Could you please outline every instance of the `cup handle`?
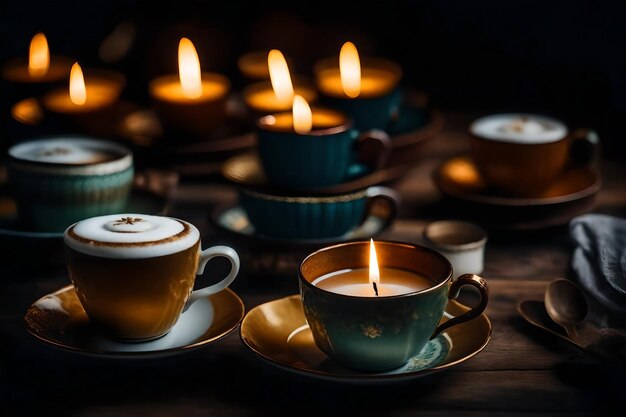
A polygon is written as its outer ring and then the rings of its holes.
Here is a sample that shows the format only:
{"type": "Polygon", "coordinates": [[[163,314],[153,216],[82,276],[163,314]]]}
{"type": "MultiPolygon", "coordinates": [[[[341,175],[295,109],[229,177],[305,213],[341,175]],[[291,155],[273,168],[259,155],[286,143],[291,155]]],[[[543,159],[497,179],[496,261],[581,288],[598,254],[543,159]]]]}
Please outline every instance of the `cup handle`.
{"type": "Polygon", "coordinates": [[[572,138],[569,153],[570,159],[574,164],[584,166],[590,164],[597,156],[599,145],[599,135],[593,130],[584,128],[580,128],[572,131],[572,138]]]}
{"type": "Polygon", "coordinates": [[[199,257],[197,275],[201,275],[204,271],[205,266],[212,258],[221,256],[227,258],[231,264],[231,269],[227,276],[219,282],[210,286],[199,289],[192,292],[187,302],[184,311],[192,304],[199,299],[204,298],[221,291],[229,286],[235,280],[240,268],[240,261],[238,255],[235,250],[227,246],[215,246],[201,251],[199,257]]]}
{"type": "Polygon", "coordinates": [[[433,339],[445,330],[451,327],[473,319],[483,313],[488,303],[489,291],[486,281],[480,276],[473,274],[464,274],[457,278],[451,285],[449,292],[449,299],[455,299],[458,297],[461,287],[465,285],[470,285],[475,287],[479,290],[481,297],[479,304],[467,312],[452,318],[438,326],[431,337],[433,339]]]}
{"type": "Polygon", "coordinates": [[[368,200],[367,207],[365,211],[365,218],[375,210],[377,210],[377,207],[380,203],[384,208],[382,209],[387,211],[380,216],[380,217],[384,219],[385,223],[382,229],[386,229],[392,222],[396,216],[398,207],[400,203],[400,196],[396,191],[390,188],[382,186],[371,186],[366,191],[366,196],[368,200]]]}
{"type": "Polygon", "coordinates": [[[357,162],[367,165],[376,170],[383,168],[390,156],[392,146],[390,138],[384,131],[375,129],[364,132],[358,137],[356,142],[357,158],[357,162]]]}

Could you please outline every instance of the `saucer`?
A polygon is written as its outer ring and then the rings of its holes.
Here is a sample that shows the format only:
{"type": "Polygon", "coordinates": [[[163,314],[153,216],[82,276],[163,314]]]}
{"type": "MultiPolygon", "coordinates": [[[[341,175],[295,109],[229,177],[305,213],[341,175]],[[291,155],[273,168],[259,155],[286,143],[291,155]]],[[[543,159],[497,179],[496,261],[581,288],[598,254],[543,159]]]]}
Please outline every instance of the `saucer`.
{"type": "MultiPolygon", "coordinates": [[[[475,319],[453,327],[432,340],[414,357],[404,366],[394,370],[385,372],[360,372],[349,370],[338,365],[317,348],[305,318],[299,295],[294,295],[257,306],[248,313],[241,324],[240,335],[245,345],[260,358],[279,368],[302,375],[330,380],[354,383],[372,383],[395,382],[417,378],[445,369],[470,359],[484,349],[490,339],[492,330],[490,321],[484,313],[475,319]]],[[[450,301],[447,306],[443,321],[465,312],[470,309],[455,301],[450,301]]]]}
{"type": "MultiPolygon", "coordinates": [[[[260,159],[256,153],[247,153],[228,159],[222,166],[222,175],[228,181],[236,185],[263,192],[270,190],[272,195],[276,193],[276,189],[271,189],[269,182],[264,172],[260,159]]],[[[370,172],[344,183],[328,187],[307,190],[307,193],[313,195],[329,195],[342,194],[392,181],[399,178],[407,172],[410,168],[407,164],[384,168],[370,172]]]]}
{"type": "Polygon", "coordinates": [[[599,174],[589,167],[572,167],[564,171],[549,188],[535,197],[523,198],[502,195],[487,187],[480,175],[473,161],[468,154],[447,159],[437,168],[434,174],[435,183],[444,196],[452,200],[451,208],[456,212],[467,217],[467,213],[471,213],[471,219],[478,222],[491,229],[518,230],[535,230],[567,224],[571,219],[592,209],[595,197],[601,186],[599,174]]]}
{"type": "MultiPolygon", "coordinates": [[[[63,236],[63,232],[45,232],[30,229],[19,221],[17,214],[17,207],[6,186],[0,186],[0,241],[5,240],[62,240],[63,236]]],[[[150,191],[137,187],[132,190],[125,211],[131,212],[153,214],[165,214],[167,205],[165,197],[150,191]]]]}
{"type": "Polygon", "coordinates": [[[390,225],[393,220],[393,213],[379,210],[372,210],[363,223],[343,236],[323,239],[288,239],[276,238],[257,234],[253,225],[251,224],[245,211],[241,206],[232,206],[230,207],[220,207],[214,210],[211,214],[211,220],[213,224],[222,230],[232,235],[279,244],[284,244],[289,246],[300,245],[316,245],[334,242],[342,242],[346,241],[368,239],[382,232],[390,225]]]}
{"type": "Polygon", "coordinates": [[[73,286],[69,285],[43,297],[31,305],[25,314],[24,321],[27,331],[41,341],[56,347],[84,354],[111,357],[151,357],[169,355],[201,347],[217,341],[234,331],[242,320],[244,315],[244,304],[236,294],[228,288],[218,293],[196,301],[181,316],[169,333],[156,340],[134,343],[124,343],[100,334],[90,322],[78,298],[73,286]]]}

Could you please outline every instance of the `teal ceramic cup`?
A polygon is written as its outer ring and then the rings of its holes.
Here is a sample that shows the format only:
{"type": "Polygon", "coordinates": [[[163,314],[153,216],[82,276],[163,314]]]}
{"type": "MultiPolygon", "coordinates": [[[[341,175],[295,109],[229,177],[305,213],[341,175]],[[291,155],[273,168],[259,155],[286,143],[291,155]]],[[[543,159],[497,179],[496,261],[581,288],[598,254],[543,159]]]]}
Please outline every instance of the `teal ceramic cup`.
{"type": "MultiPolygon", "coordinates": [[[[394,296],[372,297],[344,295],[320,288],[312,283],[318,278],[337,271],[369,267],[369,242],[351,242],[328,247],[311,254],[301,264],[299,270],[300,291],[305,315],[317,346],[332,359],[346,368],[364,371],[384,371],[397,368],[405,364],[423,348],[429,340],[450,327],[475,318],[483,312],[488,302],[488,287],[484,280],[477,275],[467,274],[452,282],[452,266],[442,255],[428,248],[414,244],[376,241],[376,249],[380,266],[408,271],[427,279],[432,285],[419,291],[394,296]],[[440,323],[448,300],[457,298],[460,288],[465,285],[475,286],[481,293],[480,303],[470,311],[440,323]]],[[[384,276],[381,276],[380,286],[384,285],[384,276]]]]}
{"type": "Polygon", "coordinates": [[[362,223],[376,204],[385,204],[392,213],[387,220],[393,220],[397,203],[397,195],[393,190],[383,187],[370,187],[370,188],[349,193],[329,196],[286,196],[245,189],[240,189],[240,204],[246,212],[251,223],[260,235],[273,238],[310,239],[319,239],[339,237],[354,229],[362,223]]]}
{"type": "Polygon", "coordinates": [[[352,127],[351,123],[345,115],[333,110],[313,107],[312,111],[313,115],[313,129],[307,135],[294,132],[291,113],[283,113],[262,117],[257,121],[258,135],[258,151],[263,168],[270,182],[276,186],[292,189],[315,189],[336,185],[382,167],[388,158],[391,148],[391,143],[386,133],[379,131],[360,132],[352,127]]]}
{"type": "Polygon", "coordinates": [[[51,232],[60,232],[75,222],[91,217],[124,211],[132,185],[134,173],[132,152],[126,148],[111,142],[86,137],[72,136],[42,138],[15,145],[9,149],[7,165],[9,186],[18,206],[18,213],[22,222],[32,230],[51,232]]]}
{"type": "Polygon", "coordinates": [[[321,94],[320,102],[331,107],[345,112],[353,121],[354,127],[361,130],[378,129],[389,131],[398,116],[403,100],[403,96],[398,86],[403,70],[396,64],[388,60],[371,58],[362,60],[361,70],[362,90],[358,96],[353,98],[347,96],[341,88],[338,62],[337,58],[328,58],[317,63],[314,70],[317,84],[321,94]]]}

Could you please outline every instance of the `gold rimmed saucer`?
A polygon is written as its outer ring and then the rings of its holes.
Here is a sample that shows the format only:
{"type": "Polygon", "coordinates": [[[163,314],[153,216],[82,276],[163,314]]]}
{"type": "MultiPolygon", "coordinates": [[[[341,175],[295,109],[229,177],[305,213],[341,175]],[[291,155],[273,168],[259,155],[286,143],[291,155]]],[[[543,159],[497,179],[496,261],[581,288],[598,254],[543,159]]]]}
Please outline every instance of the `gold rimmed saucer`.
{"type": "Polygon", "coordinates": [[[447,159],[437,168],[434,174],[435,183],[444,196],[452,200],[451,209],[465,217],[470,215],[471,219],[490,229],[517,230],[536,230],[566,224],[573,218],[592,209],[594,205],[595,196],[601,187],[600,175],[591,167],[572,167],[567,169],[545,190],[533,197],[518,197],[503,195],[488,187],[481,177],[472,159],[468,154],[447,159]]]}
{"type": "Polygon", "coordinates": [[[43,297],[31,305],[25,314],[24,321],[27,331],[41,341],[56,347],[83,354],[111,357],[129,357],[133,358],[162,356],[174,354],[204,346],[223,338],[235,330],[244,317],[244,304],[236,294],[228,288],[218,293],[194,302],[180,317],[169,333],[159,339],[138,343],[125,343],[108,337],[100,333],[89,320],[78,298],[73,286],[69,285],[43,297]]]}
{"type": "MultiPolygon", "coordinates": [[[[248,348],[262,359],[279,368],[307,376],[351,383],[371,383],[394,382],[421,377],[447,368],[468,360],[484,349],[490,339],[492,330],[491,323],[485,314],[465,323],[456,326],[430,341],[423,350],[402,367],[388,372],[358,372],[346,369],[338,365],[317,348],[305,318],[299,295],[294,295],[257,306],[248,313],[242,323],[240,330],[241,339],[248,348]]],[[[470,309],[455,301],[449,301],[442,321],[466,312],[470,309]]]]}

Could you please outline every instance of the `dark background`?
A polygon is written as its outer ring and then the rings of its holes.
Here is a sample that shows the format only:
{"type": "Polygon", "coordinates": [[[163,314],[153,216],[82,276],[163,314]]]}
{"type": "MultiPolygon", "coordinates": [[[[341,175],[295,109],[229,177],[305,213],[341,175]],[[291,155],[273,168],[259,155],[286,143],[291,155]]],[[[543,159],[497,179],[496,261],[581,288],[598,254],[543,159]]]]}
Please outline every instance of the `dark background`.
{"type": "Polygon", "coordinates": [[[124,71],[129,78],[126,97],[141,102],[145,100],[147,80],[157,74],[176,70],[176,48],[180,36],[189,36],[197,46],[204,69],[224,72],[237,84],[241,83],[235,61],[244,52],[261,48],[280,48],[294,59],[296,73],[308,73],[314,60],[337,53],[344,40],[353,40],[363,55],[385,56],[401,63],[405,70],[404,83],[428,92],[435,106],[445,110],[470,112],[478,114],[500,111],[529,111],[549,114],[562,119],[574,127],[592,127],[599,130],[607,151],[626,155],[626,26],[623,22],[626,15],[626,3],[618,1],[483,0],[472,2],[464,0],[380,1],[343,2],[339,1],[263,2],[180,0],[163,4],[153,1],[5,1],[0,5],[0,60],[26,54],[31,36],[38,31],[46,32],[53,53],[76,57],[85,66],[113,67],[124,71]],[[136,35],[129,51],[120,61],[104,63],[99,56],[100,43],[122,22],[132,22],[136,35]]]}

